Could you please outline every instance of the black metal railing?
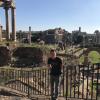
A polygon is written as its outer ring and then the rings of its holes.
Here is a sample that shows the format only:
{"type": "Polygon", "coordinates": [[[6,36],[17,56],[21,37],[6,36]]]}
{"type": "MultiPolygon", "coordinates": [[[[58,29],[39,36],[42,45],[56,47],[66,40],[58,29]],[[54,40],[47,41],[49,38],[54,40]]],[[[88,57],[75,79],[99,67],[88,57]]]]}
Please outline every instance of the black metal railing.
{"type": "MultiPolygon", "coordinates": [[[[100,83],[100,64],[96,64],[92,65],[88,64],[88,65],[66,66],[64,66],[61,77],[60,76],[59,91],[59,96],[66,98],[66,99],[67,100],[67,98],[75,98],[80,99],[93,100],[97,100],[97,98],[100,93],[98,91],[98,87],[100,83]]],[[[28,94],[28,97],[31,97],[35,95],[39,95],[50,96],[50,70],[47,68],[29,69],[14,69],[0,68],[0,86],[3,86],[8,87],[21,92],[21,93],[25,93],[28,94]]]]}

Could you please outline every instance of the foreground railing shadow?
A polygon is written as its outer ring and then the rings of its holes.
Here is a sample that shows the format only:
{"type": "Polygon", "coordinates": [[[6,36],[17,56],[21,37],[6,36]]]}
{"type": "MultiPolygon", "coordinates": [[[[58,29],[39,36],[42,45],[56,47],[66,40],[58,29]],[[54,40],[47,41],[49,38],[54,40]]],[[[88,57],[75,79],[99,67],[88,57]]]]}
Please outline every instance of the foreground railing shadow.
{"type": "MultiPolygon", "coordinates": [[[[97,100],[99,94],[99,89],[98,87],[100,83],[100,64],[95,64],[93,65],[82,65],[74,66],[72,65],[68,66],[64,66],[60,79],[59,88],[59,95],[60,97],[64,97],[67,100],[67,98],[73,98],[91,100],[97,100]]],[[[1,68],[0,69],[0,86],[3,86],[8,87],[15,90],[20,91],[22,93],[26,93],[28,97],[34,97],[35,95],[46,96],[50,96],[50,69],[46,68],[28,69],[29,68],[24,69],[23,67],[23,69],[1,68]]]]}

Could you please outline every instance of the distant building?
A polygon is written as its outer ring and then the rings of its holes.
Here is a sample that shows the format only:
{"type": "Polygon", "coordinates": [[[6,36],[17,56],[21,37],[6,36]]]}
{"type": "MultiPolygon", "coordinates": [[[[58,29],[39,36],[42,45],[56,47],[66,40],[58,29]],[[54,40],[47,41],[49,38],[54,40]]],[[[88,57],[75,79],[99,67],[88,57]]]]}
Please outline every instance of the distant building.
{"type": "Polygon", "coordinates": [[[85,46],[94,46],[96,43],[96,35],[94,34],[86,34],[83,39],[84,42],[83,42],[85,46]]]}
{"type": "Polygon", "coordinates": [[[6,40],[6,35],[7,37],[6,31],[7,30],[2,30],[2,40],[6,40]]]}
{"type": "MultiPolygon", "coordinates": [[[[29,38],[29,31],[24,31],[20,30],[16,32],[17,36],[17,40],[21,41],[26,40],[30,39],[29,38]]],[[[43,35],[41,31],[31,31],[31,38],[32,42],[37,42],[38,39],[42,40],[43,39],[43,35]]]]}
{"type": "Polygon", "coordinates": [[[83,42],[83,36],[85,35],[86,37],[87,33],[86,32],[82,32],[81,29],[81,27],[79,27],[79,30],[72,31],[72,36],[71,34],[73,44],[79,44],[83,42]]]}
{"type": "Polygon", "coordinates": [[[44,39],[45,43],[52,44],[59,43],[57,42],[62,41],[65,30],[64,30],[60,28],[54,28],[56,29],[51,29],[44,31],[44,36],[45,34],[44,39]]]}
{"type": "MultiPolygon", "coordinates": [[[[98,30],[93,34],[89,34],[85,32],[83,32],[81,31],[81,27],[78,28],[80,29],[73,31],[71,32],[73,33],[70,33],[67,31],[61,28],[50,29],[43,31],[31,31],[31,38],[32,42],[36,42],[43,41],[47,44],[53,44],[57,43],[62,42],[66,44],[80,44],[85,46],[86,44],[86,46],[93,45],[97,45],[95,46],[99,45],[100,47],[100,32],[98,30]]],[[[16,32],[17,34],[17,39],[22,41],[24,39],[28,39],[29,31],[20,31],[22,30],[16,32]]],[[[3,39],[6,38],[6,31],[4,30],[3,29],[2,34],[3,39]]]]}
{"type": "Polygon", "coordinates": [[[100,32],[95,34],[96,36],[96,44],[99,45],[100,45],[100,32]]]}
{"type": "Polygon", "coordinates": [[[100,33],[95,33],[97,34],[87,34],[83,36],[83,45],[86,46],[100,46],[100,33]]]}

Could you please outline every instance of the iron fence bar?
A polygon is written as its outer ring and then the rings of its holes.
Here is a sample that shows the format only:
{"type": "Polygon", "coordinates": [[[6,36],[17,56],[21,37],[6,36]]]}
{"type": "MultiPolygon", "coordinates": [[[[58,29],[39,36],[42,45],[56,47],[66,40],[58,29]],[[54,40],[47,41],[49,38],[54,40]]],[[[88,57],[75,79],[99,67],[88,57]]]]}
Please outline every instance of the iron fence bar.
{"type": "MultiPolygon", "coordinates": [[[[20,81],[25,83],[25,72],[21,70],[19,71],[20,77],[19,81],[20,79],[20,81]]],[[[26,93],[25,89],[25,85],[23,83],[22,85],[22,91],[26,93]]]]}
{"type": "Polygon", "coordinates": [[[76,92],[75,94],[76,87],[75,83],[76,79],[76,65],[74,68],[75,73],[74,71],[74,84],[73,82],[74,90],[74,99],[75,97],[76,92]]]}
{"type": "Polygon", "coordinates": [[[63,98],[64,96],[64,89],[65,91],[64,85],[64,81],[65,77],[64,79],[65,72],[64,69],[65,67],[63,65],[63,76],[62,74],[63,82],[63,86],[62,84],[63,88],[63,98]]]}
{"type": "Polygon", "coordinates": [[[30,78],[29,73],[30,75],[29,71],[27,72],[28,76],[28,87],[27,85],[28,89],[28,97],[30,97],[30,90],[29,86],[30,86],[29,80],[30,78]]]}
{"type": "MultiPolygon", "coordinates": [[[[14,70],[12,68],[10,71],[10,80],[15,80],[15,78],[13,74],[14,70]]],[[[12,89],[15,89],[14,82],[12,82],[12,89]]]]}
{"type": "MultiPolygon", "coordinates": [[[[26,76],[25,72],[22,72],[21,70],[20,75],[21,78],[19,78],[23,81],[22,82],[26,83],[26,79],[25,81],[26,77],[26,76]],[[24,77],[23,78],[23,76],[24,76],[24,77]]],[[[27,93],[26,91],[26,87],[23,83],[22,87],[24,88],[24,92],[27,93]]]]}
{"type": "MultiPolygon", "coordinates": [[[[36,69],[35,71],[35,88],[36,86],[36,69]]],[[[36,94],[36,89],[35,91],[35,96],[36,94]]]]}
{"type": "Polygon", "coordinates": [[[30,94],[31,96],[33,91],[32,84],[33,86],[32,81],[33,83],[32,76],[32,71],[29,71],[29,78],[30,76],[29,81],[30,90],[30,94]],[[31,83],[30,84],[30,82],[31,82],[31,83]]]}
{"type": "Polygon", "coordinates": [[[80,96],[80,65],[77,67],[79,67],[78,70],[79,68],[78,77],[78,99],[80,96]]]}
{"type": "Polygon", "coordinates": [[[32,83],[33,89],[32,95],[34,95],[34,71],[32,71],[33,74],[32,75],[33,79],[32,77],[33,85],[32,83]]]}
{"type": "Polygon", "coordinates": [[[40,82],[41,84],[40,74],[40,70],[38,70],[39,74],[38,72],[38,78],[39,90],[39,96],[41,93],[41,86],[40,82]]]}
{"type": "MultiPolygon", "coordinates": [[[[21,79],[22,82],[26,83],[27,80],[26,77],[25,71],[21,71],[20,73],[21,79]]],[[[27,93],[26,88],[26,87],[23,83],[24,92],[27,93]]]]}
{"type": "MultiPolygon", "coordinates": [[[[12,73],[13,77],[12,79],[16,80],[15,74],[15,70],[13,68],[12,72],[13,70],[14,76],[12,73]]],[[[16,84],[16,81],[15,82],[16,84]]],[[[14,84],[14,83],[13,82],[13,84],[14,84]]],[[[14,88],[15,90],[15,87],[14,88]]]]}
{"type": "Polygon", "coordinates": [[[68,96],[68,77],[69,79],[68,74],[69,74],[68,71],[68,67],[66,67],[66,100],[67,100],[68,96]]]}
{"type": "Polygon", "coordinates": [[[48,85],[50,84],[49,81],[50,83],[49,79],[50,81],[49,74],[49,69],[47,69],[47,78],[48,76],[47,84],[47,88],[48,92],[47,90],[47,95],[51,95],[49,93],[50,86],[48,85]]]}
{"type": "Polygon", "coordinates": [[[41,81],[42,83],[41,78],[41,70],[39,70],[39,95],[41,95],[41,81]]]}
{"type": "MultiPolygon", "coordinates": [[[[18,80],[20,83],[17,83],[20,84],[21,87],[22,87],[22,89],[23,89],[23,85],[21,86],[21,82],[23,82],[23,71],[21,70],[18,71],[18,74],[19,74],[19,79],[18,80]]],[[[19,87],[17,86],[17,87],[19,87]]],[[[17,82],[17,81],[16,81],[17,82]]],[[[22,91],[23,91],[23,90],[22,91]]]]}
{"type": "Polygon", "coordinates": [[[98,99],[98,91],[99,79],[100,78],[99,73],[100,75],[99,70],[100,64],[97,64],[97,77],[95,78],[97,78],[96,91],[96,100],[98,99]]]}
{"type": "Polygon", "coordinates": [[[76,72],[77,76],[77,81],[76,82],[78,91],[77,89],[77,98],[79,98],[79,81],[80,75],[79,77],[80,73],[79,64],[77,68],[77,74],[76,72]]]}
{"type": "Polygon", "coordinates": [[[21,81],[21,79],[19,79],[19,86],[20,86],[19,90],[21,91],[22,84],[20,83],[23,82],[23,77],[21,81]]]}
{"type": "MultiPolygon", "coordinates": [[[[42,71],[42,76],[43,88],[44,90],[44,84],[45,86],[44,81],[44,68],[42,71]]],[[[44,91],[42,91],[42,95],[44,95],[44,91]]]]}
{"type": "Polygon", "coordinates": [[[38,86],[37,87],[38,89],[37,94],[39,94],[39,70],[37,70],[37,74],[38,78],[37,76],[37,82],[38,86]]]}
{"type": "MultiPolygon", "coordinates": [[[[21,72],[22,71],[18,70],[18,80],[22,81],[21,80],[21,72]]],[[[23,90],[23,84],[22,86],[22,92],[23,90]]],[[[17,84],[17,81],[16,82],[17,84]]],[[[16,86],[17,88],[17,85],[16,86]]]]}
{"type": "Polygon", "coordinates": [[[44,83],[43,88],[43,93],[41,94],[45,95],[45,90],[44,92],[45,88],[45,70],[43,68],[43,85],[44,83]]]}
{"type": "Polygon", "coordinates": [[[72,96],[72,67],[71,65],[70,72],[70,99],[72,96]]]}
{"type": "MultiPolygon", "coordinates": [[[[16,74],[17,74],[18,71],[15,71],[13,68],[13,72],[14,74],[13,79],[16,80],[17,78],[16,74]],[[16,72],[16,73],[15,74],[15,72],[16,72]]],[[[16,82],[16,81],[15,80],[15,82],[16,82]]],[[[13,82],[13,84],[14,84],[14,83],[13,82]]]]}
{"type": "Polygon", "coordinates": [[[42,74],[42,70],[40,70],[40,80],[41,84],[40,85],[40,89],[41,93],[39,94],[42,94],[42,90],[43,86],[42,87],[43,83],[42,77],[43,79],[42,74]]]}
{"type": "Polygon", "coordinates": [[[24,79],[25,75],[24,77],[25,73],[25,72],[21,70],[20,73],[20,77],[19,82],[20,80],[20,86],[22,87],[22,91],[26,92],[25,91],[24,84],[21,84],[21,82],[24,82],[25,84],[24,79]]]}
{"type": "MultiPolygon", "coordinates": [[[[9,69],[6,69],[5,72],[6,79],[6,83],[10,82],[9,81],[8,78],[9,80],[9,69]]],[[[12,88],[10,84],[7,85],[9,86],[7,87],[12,88]]]]}
{"type": "Polygon", "coordinates": [[[34,90],[35,82],[35,73],[32,69],[33,77],[33,82],[32,87],[33,85],[33,96],[35,93],[35,88],[34,90]]]}
{"type": "Polygon", "coordinates": [[[46,69],[44,70],[45,74],[45,86],[44,91],[45,89],[45,96],[46,94],[46,84],[47,86],[46,81],[46,69]]]}
{"type": "Polygon", "coordinates": [[[94,74],[94,66],[93,64],[91,69],[93,70],[91,70],[92,72],[91,71],[92,76],[92,80],[91,93],[91,100],[93,99],[93,86],[94,74]]]}
{"type": "MultiPolygon", "coordinates": [[[[26,76],[27,82],[25,83],[29,85],[29,80],[28,71],[24,71],[26,72],[26,76]]],[[[29,94],[29,88],[26,84],[27,92],[28,96],[29,94]]]]}
{"type": "Polygon", "coordinates": [[[15,69],[12,69],[12,76],[11,80],[12,78],[15,82],[15,84],[13,81],[14,87],[14,89],[17,90],[16,85],[16,81],[14,80],[16,80],[15,69]]]}
{"type": "Polygon", "coordinates": [[[82,89],[82,100],[84,97],[84,65],[82,65],[82,69],[83,67],[82,72],[82,77],[83,75],[82,79],[83,77],[82,82],[83,80],[82,89]]]}
{"type": "Polygon", "coordinates": [[[88,86],[89,80],[88,82],[89,74],[89,63],[87,66],[87,73],[86,71],[87,76],[86,74],[87,80],[87,87],[86,98],[88,100],[88,93],[89,91],[88,86]]]}

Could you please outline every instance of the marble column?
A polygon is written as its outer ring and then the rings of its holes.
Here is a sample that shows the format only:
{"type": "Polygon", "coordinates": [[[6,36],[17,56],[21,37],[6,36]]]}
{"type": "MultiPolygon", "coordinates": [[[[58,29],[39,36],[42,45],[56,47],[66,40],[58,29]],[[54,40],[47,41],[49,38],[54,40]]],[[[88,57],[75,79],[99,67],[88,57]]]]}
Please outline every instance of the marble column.
{"type": "Polygon", "coordinates": [[[15,8],[11,8],[11,12],[12,20],[12,40],[15,41],[16,41],[16,20],[15,16],[16,18],[15,12],[15,8]]]}
{"type": "Polygon", "coordinates": [[[9,25],[9,13],[8,15],[9,8],[5,8],[5,12],[6,22],[6,37],[7,41],[10,40],[10,36],[9,25]]]}

